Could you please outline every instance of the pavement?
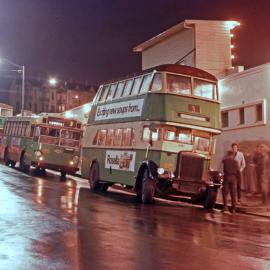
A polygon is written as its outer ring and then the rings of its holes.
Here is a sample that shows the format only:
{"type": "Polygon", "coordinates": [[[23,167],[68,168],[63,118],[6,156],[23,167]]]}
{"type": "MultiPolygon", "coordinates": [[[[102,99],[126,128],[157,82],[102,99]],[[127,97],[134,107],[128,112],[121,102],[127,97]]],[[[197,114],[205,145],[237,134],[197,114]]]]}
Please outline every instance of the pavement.
{"type": "MultiPolygon", "coordinates": [[[[270,218],[270,208],[262,204],[262,197],[260,194],[256,194],[248,193],[244,191],[242,191],[241,196],[242,196],[240,204],[237,204],[236,211],[237,212],[246,214],[259,216],[266,217],[270,218]]],[[[223,202],[222,197],[221,190],[219,190],[216,206],[216,207],[221,209],[223,206],[223,202]]]]}

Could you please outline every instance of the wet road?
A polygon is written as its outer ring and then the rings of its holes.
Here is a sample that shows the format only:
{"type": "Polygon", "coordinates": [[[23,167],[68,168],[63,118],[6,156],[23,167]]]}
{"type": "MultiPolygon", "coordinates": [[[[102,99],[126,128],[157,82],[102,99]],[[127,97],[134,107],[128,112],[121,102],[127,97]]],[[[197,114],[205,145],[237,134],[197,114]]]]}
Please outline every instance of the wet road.
{"type": "Polygon", "coordinates": [[[219,211],[207,212],[200,208],[188,207],[175,207],[164,204],[146,205],[134,204],[132,196],[109,191],[106,195],[91,193],[83,180],[74,181],[70,178],[65,182],[59,182],[58,177],[49,173],[46,177],[34,177],[24,174],[0,164],[0,269],[62,269],[149,269],[257,269],[270,269],[270,219],[241,215],[222,215],[219,211]]]}

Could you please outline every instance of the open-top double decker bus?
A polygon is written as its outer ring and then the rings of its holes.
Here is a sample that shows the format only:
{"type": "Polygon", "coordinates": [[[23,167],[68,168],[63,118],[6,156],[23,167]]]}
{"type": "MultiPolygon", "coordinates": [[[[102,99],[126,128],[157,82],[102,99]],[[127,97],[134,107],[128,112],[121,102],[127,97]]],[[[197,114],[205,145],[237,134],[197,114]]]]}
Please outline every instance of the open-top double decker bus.
{"type": "Polygon", "coordinates": [[[217,79],[212,75],[202,70],[191,67],[176,65],[163,65],[122,80],[116,81],[101,85],[93,102],[82,143],[82,176],[89,179],[90,189],[95,190],[101,188],[105,190],[114,183],[119,183],[129,187],[134,187],[138,198],[145,203],[151,203],[155,194],[163,194],[176,191],[200,198],[206,208],[211,208],[216,200],[217,190],[221,183],[220,174],[210,171],[210,162],[216,144],[212,136],[220,134],[220,105],[218,99],[217,79]]]}
{"type": "Polygon", "coordinates": [[[49,114],[40,114],[40,115],[28,117],[10,117],[6,119],[4,126],[2,143],[4,147],[4,160],[6,164],[14,167],[17,161],[19,163],[20,169],[26,172],[29,170],[30,166],[36,167],[37,171],[47,169],[45,168],[56,170],[61,172],[61,178],[63,179],[67,173],[75,173],[78,169],[80,157],[80,147],[82,132],[81,122],[73,119],[67,119],[63,117],[54,116],[49,114]]]}

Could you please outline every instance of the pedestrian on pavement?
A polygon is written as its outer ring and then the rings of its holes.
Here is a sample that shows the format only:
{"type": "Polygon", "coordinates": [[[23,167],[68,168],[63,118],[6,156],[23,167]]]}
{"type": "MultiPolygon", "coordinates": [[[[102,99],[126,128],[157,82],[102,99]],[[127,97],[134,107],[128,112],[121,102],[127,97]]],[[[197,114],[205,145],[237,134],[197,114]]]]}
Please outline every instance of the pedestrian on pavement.
{"type": "Polygon", "coordinates": [[[269,185],[270,167],[269,169],[270,164],[269,149],[267,145],[263,144],[260,145],[260,150],[262,155],[261,178],[262,196],[263,194],[262,200],[263,204],[268,207],[269,207],[270,203],[269,198],[269,185]]]}
{"type": "Polygon", "coordinates": [[[233,143],[231,147],[234,155],[234,160],[237,161],[239,167],[240,173],[239,177],[237,179],[237,192],[238,204],[242,203],[241,202],[241,186],[243,182],[243,171],[245,168],[246,164],[245,159],[243,153],[238,150],[238,145],[235,143],[233,143]]]}
{"type": "Polygon", "coordinates": [[[253,157],[253,161],[256,167],[256,193],[259,195],[263,194],[262,193],[262,182],[261,178],[262,174],[263,158],[262,156],[260,144],[259,143],[256,147],[255,152],[253,157]]]}
{"type": "Polygon", "coordinates": [[[240,172],[238,164],[236,160],[235,159],[234,152],[230,150],[230,151],[227,152],[227,156],[223,159],[223,164],[224,180],[222,190],[223,200],[224,206],[222,211],[224,212],[228,212],[227,196],[230,192],[232,208],[231,206],[231,212],[234,213],[236,208],[236,202],[237,184],[237,180],[240,176],[240,172]]]}

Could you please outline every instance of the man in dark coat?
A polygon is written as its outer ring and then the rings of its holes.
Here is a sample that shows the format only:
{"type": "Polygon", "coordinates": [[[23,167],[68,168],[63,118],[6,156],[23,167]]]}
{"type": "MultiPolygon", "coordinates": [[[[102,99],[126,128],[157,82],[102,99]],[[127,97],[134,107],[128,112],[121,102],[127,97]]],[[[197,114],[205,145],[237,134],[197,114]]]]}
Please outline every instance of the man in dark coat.
{"type": "Polygon", "coordinates": [[[224,205],[223,212],[224,212],[228,211],[227,198],[228,193],[230,193],[232,206],[231,211],[233,214],[235,211],[236,204],[237,184],[238,179],[240,176],[240,171],[238,163],[234,158],[234,152],[232,151],[228,151],[227,156],[224,158],[223,163],[224,179],[222,191],[223,197],[223,201],[224,205]]]}

